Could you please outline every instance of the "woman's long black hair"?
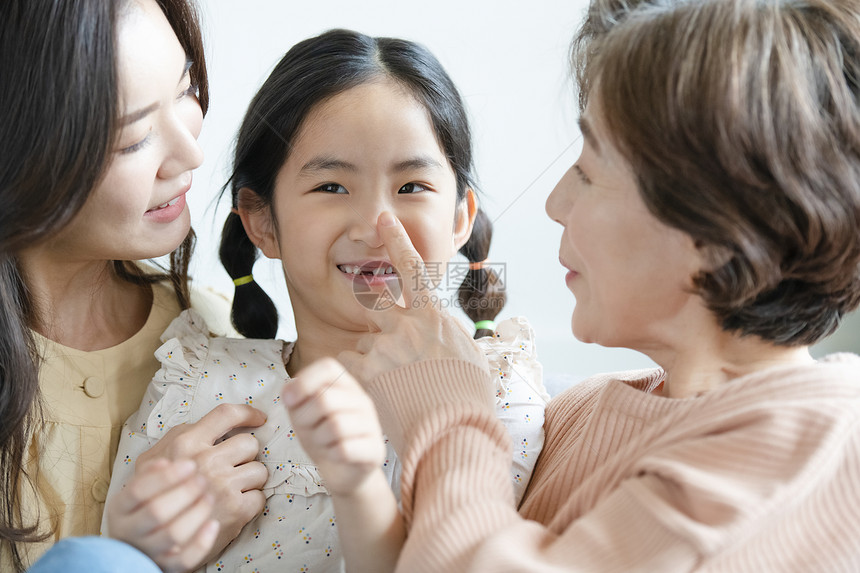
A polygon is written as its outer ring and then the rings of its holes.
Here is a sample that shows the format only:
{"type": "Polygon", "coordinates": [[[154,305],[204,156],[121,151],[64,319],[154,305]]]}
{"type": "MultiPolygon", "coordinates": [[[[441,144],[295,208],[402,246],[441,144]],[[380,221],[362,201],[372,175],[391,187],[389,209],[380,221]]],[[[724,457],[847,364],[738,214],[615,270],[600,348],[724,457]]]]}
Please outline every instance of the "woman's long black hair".
{"type": "MultiPolygon", "coordinates": [[[[128,2],[96,0],[5,0],[0,3],[0,109],[4,115],[0,125],[0,319],[0,525],[0,543],[8,547],[17,570],[23,568],[19,543],[45,539],[37,523],[24,522],[20,505],[22,488],[33,486],[23,467],[25,448],[39,420],[39,357],[32,332],[37,315],[18,263],[18,252],[57,233],[75,217],[103,176],[115,146],[119,111],[116,63],[116,39],[118,23],[128,2]]],[[[208,104],[208,86],[200,32],[195,7],[187,0],[157,0],[193,65],[189,74],[199,89],[199,99],[205,114],[208,104]]],[[[188,307],[187,271],[194,237],[191,231],[183,243],[170,257],[172,267],[164,273],[146,275],[130,261],[113,261],[116,275],[140,285],[166,280],[172,284],[181,306],[188,307]]]]}

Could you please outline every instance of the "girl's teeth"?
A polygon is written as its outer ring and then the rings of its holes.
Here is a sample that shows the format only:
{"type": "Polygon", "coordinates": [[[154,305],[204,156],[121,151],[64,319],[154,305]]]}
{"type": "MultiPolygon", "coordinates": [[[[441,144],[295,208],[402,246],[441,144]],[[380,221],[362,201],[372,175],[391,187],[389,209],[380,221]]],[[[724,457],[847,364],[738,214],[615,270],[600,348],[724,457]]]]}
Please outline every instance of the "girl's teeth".
{"type": "Polygon", "coordinates": [[[339,267],[344,273],[356,275],[367,274],[371,274],[374,276],[379,276],[385,274],[393,274],[394,272],[393,266],[383,267],[376,267],[371,271],[363,272],[360,266],[344,265],[339,265],[339,267]]]}

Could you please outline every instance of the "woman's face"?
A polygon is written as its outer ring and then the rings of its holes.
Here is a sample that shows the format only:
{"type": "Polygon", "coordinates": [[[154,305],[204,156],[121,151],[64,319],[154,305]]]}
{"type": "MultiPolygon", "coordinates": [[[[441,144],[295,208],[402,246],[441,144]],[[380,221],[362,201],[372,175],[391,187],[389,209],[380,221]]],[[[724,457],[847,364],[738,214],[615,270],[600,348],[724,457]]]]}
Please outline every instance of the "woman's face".
{"type": "Polygon", "coordinates": [[[701,259],[692,239],[683,232],[666,226],[650,213],[640,196],[634,176],[627,161],[613,145],[602,123],[597,102],[591,101],[580,120],[584,143],[580,157],[553,190],[546,203],[547,214],[564,227],[560,248],[560,263],[569,270],[564,280],[577,299],[572,319],[572,331],[579,340],[609,346],[621,346],[644,351],[703,317],[701,298],[692,293],[692,278],[700,268],[701,259]]]}
{"type": "Polygon", "coordinates": [[[200,165],[203,155],[196,140],[201,130],[202,112],[189,76],[186,55],[170,25],[154,0],[129,2],[127,12],[120,16],[117,40],[117,66],[119,93],[120,128],[115,147],[104,175],[72,222],[50,240],[50,249],[63,260],[127,260],[151,258],[172,252],[182,241],[190,229],[190,215],[184,198],[191,185],[192,170],[200,165]]]}
{"type": "Polygon", "coordinates": [[[427,263],[443,268],[471,233],[471,218],[464,201],[458,206],[456,176],[439,144],[425,108],[401,87],[386,80],[357,86],[317,105],[305,119],[291,146],[290,155],[277,176],[273,210],[263,209],[246,218],[246,226],[266,229],[263,238],[257,242],[268,257],[281,258],[299,331],[324,323],[347,331],[367,331],[364,304],[388,292],[399,293],[389,256],[375,229],[378,217],[384,209],[399,217],[418,251],[427,263]],[[277,231],[272,233],[270,217],[277,219],[277,231]]]}

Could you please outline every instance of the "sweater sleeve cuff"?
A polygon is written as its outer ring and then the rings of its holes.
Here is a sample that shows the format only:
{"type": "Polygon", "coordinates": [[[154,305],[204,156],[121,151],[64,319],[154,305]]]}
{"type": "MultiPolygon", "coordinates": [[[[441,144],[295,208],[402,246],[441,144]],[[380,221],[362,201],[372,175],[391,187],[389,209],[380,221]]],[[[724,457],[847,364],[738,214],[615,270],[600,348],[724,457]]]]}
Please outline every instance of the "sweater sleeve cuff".
{"type": "Polygon", "coordinates": [[[470,362],[456,359],[434,359],[413,363],[376,377],[365,388],[376,404],[385,432],[397,451],[401,452],[410,435],[430,416],[437,423],[444,423],[445,411],[452,408],[462,413],[464,409],[480,414],[486,412],[493,416],[493,395],[488,370],[470,362]]]}

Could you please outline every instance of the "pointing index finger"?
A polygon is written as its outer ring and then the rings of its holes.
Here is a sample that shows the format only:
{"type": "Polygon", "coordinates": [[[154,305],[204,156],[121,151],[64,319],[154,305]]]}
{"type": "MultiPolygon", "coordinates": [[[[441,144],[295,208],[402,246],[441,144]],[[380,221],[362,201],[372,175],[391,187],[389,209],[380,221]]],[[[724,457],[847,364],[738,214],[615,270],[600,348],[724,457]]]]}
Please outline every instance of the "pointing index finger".
{"type": "Polygon", "coordinates": [[[377,231],[389,254],[392,263],[395,267],[403,282],[402,289],[404,299],[407,308],[412,308],[414,301],[429,294],[431,283],[428,279],[424,262],[412,243],[408,235],[399,220],[390,212],[384,211],[379,216],[377,223],[377,231]]]}

